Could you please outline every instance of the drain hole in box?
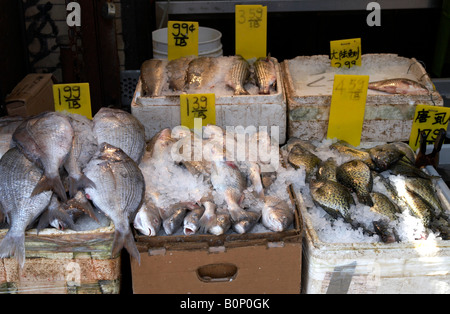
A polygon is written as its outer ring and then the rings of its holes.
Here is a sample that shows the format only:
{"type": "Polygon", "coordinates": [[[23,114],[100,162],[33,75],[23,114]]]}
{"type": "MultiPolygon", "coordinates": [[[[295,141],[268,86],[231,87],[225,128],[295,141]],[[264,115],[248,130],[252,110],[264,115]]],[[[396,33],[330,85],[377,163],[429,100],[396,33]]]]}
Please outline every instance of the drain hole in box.
{"type": "Polygon", "coordinates": [[[201,266],[197,269],[197,275],[200,280],[204,282],[225,282],[234,280],[236,278],[238,269],[236,265],[228,263],[221,263],[219,264],[212,264],[201,266]]]}

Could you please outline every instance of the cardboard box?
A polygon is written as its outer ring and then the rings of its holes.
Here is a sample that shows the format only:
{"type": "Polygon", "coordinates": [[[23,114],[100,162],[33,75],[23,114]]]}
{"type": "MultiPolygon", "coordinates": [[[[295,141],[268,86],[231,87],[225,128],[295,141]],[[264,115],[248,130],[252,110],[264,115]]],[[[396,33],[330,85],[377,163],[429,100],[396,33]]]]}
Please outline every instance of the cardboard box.
{"type": "Polygon", "coordinates": [[[45,111],[54,111],[53,87],[54,78],[52,74],[29,74],[19,83],[7,97],[5,101],[8,115],[13,116],[20,116],[25,117],[35,115],[45,111]]]}
{"type": "Polygon", "coordinates": [[[216,236],[203,234],[187,236],[161,236],[151,237],[136,235],[137,245],[140,252],[141,260],[140,266],[135,259],[131,259],[132,280],[133,292],[137,294],[146,293],[158,294],[162,293],[179,294],[190,293],[213,294],[226,294],[230,293],[243,294],[269,293],[282,294],[287,293],[296,294],[300,293],[301,275],[301,259],[303,224],[297,206],[293,228],[280,233],[270,232],[265,233],[227,234],[216,236]]]}

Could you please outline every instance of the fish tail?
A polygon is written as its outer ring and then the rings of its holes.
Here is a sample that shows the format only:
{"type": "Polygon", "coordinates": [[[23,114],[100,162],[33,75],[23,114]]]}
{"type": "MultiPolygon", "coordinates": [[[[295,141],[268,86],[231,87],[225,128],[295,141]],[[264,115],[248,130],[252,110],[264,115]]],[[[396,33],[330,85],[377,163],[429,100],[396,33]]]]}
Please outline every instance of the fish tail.
{"type": "Polygon", "coordinates": [[[115,231],[113,244],[112,249],[112,255],[113,257],[118,256],[123,247],[124,248],[125,248],[130,255],[131,256],[138,261],[139,266],[140,264],[140,254],[135,243],[133,236],[130,229],[129,229],[124,232],[117,229],[115,231]]]}
{"type": "Polygon", "coordinates": [[[13,233],[9,231],[4,238],[0,244],[0,258],[5,258],[13,256],[16,258],[21,268],[23,268],[25,261],[25,237],[24,233],[18,234],[13,233]]]}
{"type": "Polygon", "coordinates": [[[62,201],[67,201],[67,196],[65,192],[65,189],[60,177],[58,176],[53,177],[49,177],[44,174],[41,178],[30,196],[34,196],[39,194],[45,191],[52,190],[59,196],[62,201]]]}
{"type": "Polygon", "coordinates": [[[249,93],[245,88],[241,86],[238,86],[235,88],[234,95],[249,95],[249,93]]]}
{"type": "Polygon", "coordinates": [[[238,222],[243,220],[247,220],[249,218],[247,212],[243,209],[239,207],[229,207],[228,210],[230,214],[232,222],[238,222]]]}
{"type": "Polygon", "coordinates": [[[211,215],[209,214],[203,214],[199,221],[199,232],[202,233],[207,233],[214,224],[216,222],[217,216],[215,213],[211,215]]]}
{"type": "Polygon", "coordinates": [[[95,183],[93,182],[83,174],[79,178],[69,177],[69,193],[70,197],[74,197],[77,192],[81,189],[89,187],[95,188],[95,183]]]}

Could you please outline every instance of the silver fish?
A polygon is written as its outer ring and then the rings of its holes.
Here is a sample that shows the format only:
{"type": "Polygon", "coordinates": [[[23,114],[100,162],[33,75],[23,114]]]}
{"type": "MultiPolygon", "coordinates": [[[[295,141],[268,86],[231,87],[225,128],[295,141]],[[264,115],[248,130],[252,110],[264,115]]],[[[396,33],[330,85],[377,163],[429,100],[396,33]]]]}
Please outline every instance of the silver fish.
{"type": "Polygon", "coordinates": [[[187,73],[189,65],[193,58],[194,57],[181,57],[181,58],[170,60],[167,66],[168,75],[169,79],[169,88],[175,91],[183,91],[187,83],[187,73]]]}
{"type": "Polygon", "coordinates": [[[191,235],[195,234],[199,230],[200,224],[200,220],[205,210],[205,208],[201,206],[196,206],[196,208],[191,209],[186,215],[183,222],[183,231],[185,235],[191,235]]]}
{"type": "Polygon", "coordinates": [[[216,68],[214,58],[210,57],[198,57],[194,59],[189,63],[187,75],[187,83],[190,88],[198,89],[204,87],[206,87],[208,83],[215,77],[216,73],[216,68]]]}
{"type": "Polygon", "coordinates": [[[254,64],[257,85],[259,86],[259,94],[270,94],[270,88],[276,85],[277,77],[275,68],[275,64],[270,57],[259,58],[254,64]]]}
{"type": "Polygon", "coordinates": [[[66,192],[60,177],[59,170],[70,153],[74,136],[74,131],[67,116],[57,112],[46,112],[37,116],[31,117],[23,122],[16,130],[13,135],[13,141],[20,150],[26,157],[44,170],[44,174],[34,190],[32,195],[36,195],[43,191],[52,189],[63,201],[67,200],[66,192]]]}
{"type": "Polygon", "coordinates": [[[50,202],[53,192],[51,191],[45,191],[32,196],[32,194],[42,175],[42,170],[24,156],[20,152],[17,148],[12,148],[2,156],[0,163],[0,202],[4,215],[6,216],[10,226],[9,230],[0,244],[0,257],[4,257],[15,256],[21,268],[23,268],[25,261],[25,230],[45,209],[50,202]]]}
{"type": "Polygon", "coordinates": [[[254,211],[247,210],[247,218],[236,223],[234,223],[232,227],[235,232],[239,234],[243,234],[249,232],[258,222],[261,216],[261,213],[254,211]]]}
{"type": "Polygon", "coordinates": [[[392,94],[398,94],[419,95],[427,95],[431,92],[423,85],[415,81],[409,79],[403,78],[393,78],[395,79],[390,79],[373,82],[370,82],[368,86],[369,89],[380,91],[392,94]]]}
{"type": "Polygon", "coordinates": [[[4,116],[0,118],[0,159],[11,147],[12,149],[12,144],[11,142],[13,133],[22,122],[23,122],[24,118],[16,116],[4,116]]]}
{"type": "Polygon", "coordinates": [[[169,209],[160,209],[160,215],[163,221],[163,226],[164,230],[167,235],[171,235],[174,233],[182,226],[184,218],[186,215],[189,206],[194,206],[194,204],[189,205],[188,203],[183,202],[176,204],[172,205],[169,209]]]}
{"type": "Polygon", "coordinates": [[[39,222],[36,228],[38,233],[43,229],[50,225],[59,230],[71,229],[74,230],[74,222],[72,218],[69,214],[63,207],[63,206],[58,199],[54,193],[47,208],[42,214],[39,219],[39,222]]]}
{"type": "Polygon", "coordinates": [[[129,113],[120,109],[102,107],[95,115],[93,119],[94,124],[93,131],[97,139],[98,144],[107,143],[121,149],[131,158],[137,163],[139,163],[145,151],[145,131],[144,127],[136,117],[129,113]]]}
{"type": "Polygon", "coordinates": [[[160,229],[162,221],[161,220],[160,214],[158,209],[153,202],[148,199],[145,199],[137,213],[133,222],[134,228],[144,235],[149,236],[156,236],[160,229]]]}
{"type": "Polygon", "coordinates": [[[140,207],[144,198],[145,185],[143,176],[141,171],[135,162],[125,153],[121,149],[106,143],[102,143],[99,147],[99,151],[86,166],[84,170],[85,175],[95,184],[95,187],[86,187],[86,197],[92,201],[94,205],[113,221],[115,228],[115,232],[112,251],[112,256],[116,256],[124,246],[133,258],[140,262],[140,255],[135,243],[130,227],[130,223],[134,220],[134,216],[140,207]]]}
{"type": "Polygon", "coordinates": [[[294,217],[294,213],[286,202],[276,197],[272,196],[266,196],[261,218],[263,225],[267,228],[275,232],[281,232],[285,230],[293,223],[294,217]]]}
{"type": "Polygon", "coordinates": [[[202,204],[205,209],[203,214],[199,221],[199,228],[200,232],[204,233],[208,232],[214,235],[219,235],[223,234],[228,231],[231,226],[231,221],[229,213],[221,213],[216,211],[216,205],[211,201],[204,201],[202,204]]]}
{"type": "Polygon", "coordinates": [[[250,66],[246,60],[240,56],[236,56],[233,60],[233,63],[226,79],[226,85],[234,90],[234,95],[249,95],[248,91],[243,87],[248,78],[250,73],[250,66]]]}
{"type": "Polygon", "coordinates": [[[140,78],[142,83],[143,96],[148,96],[153,97],[160,96],[163,84],[167,81],[167,77],[166,66],[168,62],[167,60],[154,59],[150,59],[143,62],[141,66],[140,78]]]}
{"type": "Polygon", "coordinates": [[[146,145],[146,153],[147,151],[150,158],[157,159],[164,158],[165,154],[169,152],[170,147],[176,142],[176,139],[172,138],[171,134],[171,130],[169,128],[165,128],[154,135],[146,145]]]}

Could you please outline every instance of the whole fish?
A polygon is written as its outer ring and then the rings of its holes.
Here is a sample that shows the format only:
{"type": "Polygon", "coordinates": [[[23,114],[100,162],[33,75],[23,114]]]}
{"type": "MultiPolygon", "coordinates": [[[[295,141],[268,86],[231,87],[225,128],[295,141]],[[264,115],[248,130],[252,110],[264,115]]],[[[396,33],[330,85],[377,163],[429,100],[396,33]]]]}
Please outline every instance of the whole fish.
{"type": "Polygon", "coordinates": [[[373,82],[368,83],[368,88],[374,90],[380,91],[392,94],[397,94],[420,95],[427,95],[431,92],[423,85],[415,81],[409,79],[403,78],[393,78],[395,79],[390,79],[373,82]]]}
{"type": "Polygon", "coordinates": [[[170,60],[167,65],[168,76],[169,82],[169,88],[175,91],[182,91],[185,89],[187,82],[187,73],[189,65],[193,58],[194,57],[183,57],[172,60],[170,60]]]}
{"type": "Polygon", "coordinates": [[[97,139],[98,144],[107,143],[121,149],[131,158],[137,163],[139,164],[145,150],[145,131],[144,127],[138,119],[128,112],[118,109],[103,107],[95,114],[93,121],[93,131],[97,139]]]}
{"type": "Polygon", "coordinates": [[[392,144],[382,144],[384,145],[379,145],[369,149],[368,152],[372,160],[375,164],[377,171],[381,172],[386,170],[392,165],[396,163],[401,159],[402,159],[405,154],[402,150],[398,149],[396,145],[392,144]]]}
{"type": "Polygon", "coordinates": [[[221,235],[228,231],[231,226],[231,221],[229,213],[221,213],[216,211],[216,205],[210,201],[206,201],[202,203],[205,209],[203,214],[199,222],[199,226],[200,232],[204,233],[208,232],[214,235],[221,235]]]}
{"type": "Polygon", "coordinates": [[[164,158],[164,153],[167,153],[172,144],[176,143],[176,139],[172,138],[171,134],[171,130],[169,128],[165,128],[154,135],[146,145],[146,152],[149,152],[148,156],[155,159],[164,158]]]}
{"type": "Polygon", "coordinates": [[[261,220],[264,226],[272,231],[277,232],[281,232],[285,230],[293,223],[294,217],[294,213],[286,202],[274,196],[265,196],[265,203],[261,213],[261,220]]]}
{"type": "Polygon", "coordinates": [[[140,77],[142,84],[143,96],[152,97],[160,96],[162,87],[167,80],[166,66],[168,62],[167,60],[155,59],[151,59],[143,62],[141,66],[140,77]]]}
{"type": "Polygon", "coordinates": [[[17,116],[2,116],[4,117],[0,117],[0,158],[11,148],[12,148],[11,144],[12,136],[17,127],[23,122],[24,118],[17,116]]]}
{"type": "Polygon", "coordinates": [[[168,208],[163,209],[159,208],[160,215],[163,222],[162,224],[165,232],[168,236],[176,232],[182,225],[185,217],[189,209],[193,209],[197,208],[197,204],[190,202],[181,202],[173,205],[168,208]]]}
{"type": "Polygon", "coordinates": [[[198,88],[206,87],[208,83],[212,81],[216,74],[214,58],[210,57],[196,57],[189,63],[187,75],[187,83],[189,88],[200,89],[198,88]]]}
{"type": "Polygon", "coordinates": [[[246,161],[244,162],[240,162],[239,164],[239,168],[243,174],[245,174],[248,179],[249,183],[248,186],[253,186],[253,194],[257,197],[263,199],[264,197],[264,188],[262,183],[261,170],[259,164],[255,162],[246,161]]]}
{"type": "Polygon", "coordinates": [[[305,167],[305,173],[306,177],[304,181],[309,182],[310,178],[314,175],[318,167],[322,160],[314,154],[299,145],[295,145],[290,151],[288,155],[288,161],[293,167],[297,169],[301,167],[305,167]]]}
{"type": "Polygon", "coordinates": [[[243,234],[249,232],[258,222],[261,216],[261,213],[253,211],[248,210],[247,213],[247,218],[238,222],[234,223],[232,227],[235,232],[239,234],[243,234]]]}
{"type": "Polygon", "coordinates": [[[337,180],[341,183],[355,192],[358,198],[361,203],[369,206],[373,206],[372,200],[370,196],[373,186],[373,180],[372,173],[370,169],[365,163],[360,160],[353,160],[340,165],[337,169],[337,180]]]}
{"type": "Polygon", "coordinates": [[[270,88],[275,86],[277,81],[277,76],[274,62],[273,61],[270,56],[266,57],[260,58],[255,61],[254,66],[256,78],[256,82],[259,88],[259,94],[270,94],[270,88]]]}
{"type": "Polygon", "coordinates": [[[237,56],[233,58],[233,63],[229,72],[226,79],[226,85],[234,90],[234,95],[249,95],[248,91],[244,88],[244,84],[245,84],[249,76],[250,72],[250,66],[246,60],[240,56],[237,56]]]}
{"type": "Polygon", "coordinates": [[[338,165],[334,158],[330,157],[326,161],[322,161],[319,165],[316,176],[318,180],[329,180],[338,182],[337,181],[336,174],[338,165]]]}
{"type": "Polygon", "coordinates": [[[196,207],[190,210],[186,215],[183,222],[183,231],[185,235],[191,235],[195,234],[199,230],[200,224],[199,222],[204,212],[205,208],[201,206],[196,206],[196,207]]]}
{"type": "Polygon", "coordinates": [[[74,136],[74,132],[69,119],[66,115],[56,112],[46,112],[39,115],[31,117],[18,126],[13,135],[13,140],[15,144],[26,157],[44,170],[43,176],[33,191],[32,195],[40,194],[40,192],[52,189],[63,201],[67,201],[67,197],[66,192],[60,177],[59,171],[70,152],[74,136]]]}
{"type": "Polygon", "coordinates": [[[96,207],[106,215],[113,221],[115,228],[115,232],[112,250],[112,256],[116,256],[124,246],[130,254],[130,255],[140,262],[140,255],[133,238],[130,226],[143,201],[145,188],[144,178],[136,162],[120,149],[111,145],[106,143],[99,144],[99,150],[89,162],[86,166],[84,170],[85,175],[95,184],[95,187],[85,187],[86,197],[92,201],[96,207]]]}
{"type": "Polygon", "coordinates": [[[161,227],[161,223],[162,223],[159,211],[157,207],[155,206],[153,202],[146,198],[142,204],[135,217],[133,224],[134,228],[144,235],[149,236],[156,236],[159,231],[161,227]]]}
{"type": "Polygon", "coordinates": [[[287,152],[290,152],[293,147],[297,145],[299,145],[303,148],[307,150],[312,153],[314,153],[316,149],[316,148],[311,142],[299,139],[300,138],[290,137],[286,144],[287,152]]]}
{"type": "Polygon", "coordinates": [[[411,147],[407,144],[403,142],[393,142],[392,145],[393,145],[398,149],[404,153],[404,160],[406,157],[406,161],[412,164],[414,164],[416,159],[416,156],[414,152],[411,147]]]}
{"type": "Polygon", "coordinates": [[[435,216],[438,217],[443,215],[446,218],[448,218],[446,211],[441,204],[436,194],[436,192],[430,180],[417,177],[405,177],[405,186],[407,190],[417,195],[431,207],[435,216]]]}
{"type": "Polygon", "coordinates": [[[393,164],[389,169],[390,172],[397,175],[402,175],[408,177],[418,177],[426,179],[440,178],[428,174],[420,169],[409,163],[402,160],[397,161],[399,162],[393,164]]]}
{"type": "Polygon", "coordinates": [[[14,255],[22,269],[25,262],[25,231],[30,224],[46,209],[51,199],[53,191],[44,191],[35,195],[32,194],[42,175],[43,171],[32,162],[27,159],[17,148],[12,148],[1,157],[0,164],[0,202],[4,216],[6,216],[10,226],[8,231],[0,244],[0,257],[3,258],[14,255]]]}
{"type": "Polygon", "coordinates": [[[397,213],[401,213],[401,211],[397,205],[387,196],[381,193],[377,192],[371,192],[370,195],[374,205],[370,208],[370,210],[386,217],[391,221],[394,221],[398,219],[397,213]]]}
{"type": "Polygon", "coordinates": [[[351,158],[352,159],[357,159],[362,161],[368,165],[371,170],[376,170],[376,166],[368,152],[364,150],[358,149],[352,146],[344,141],[341,140],[331,145],[330,146],[331,149],[336,151],[342,156],[346,156],[351,158]]]}

